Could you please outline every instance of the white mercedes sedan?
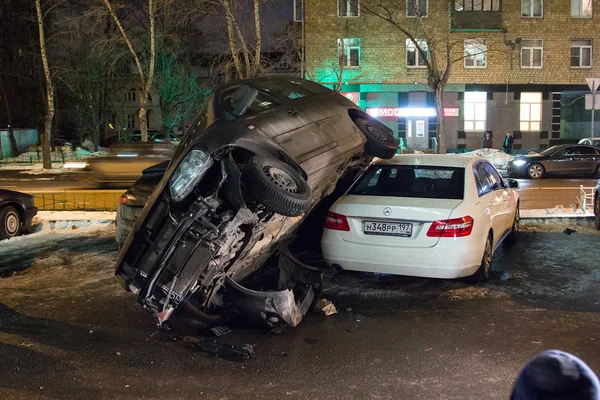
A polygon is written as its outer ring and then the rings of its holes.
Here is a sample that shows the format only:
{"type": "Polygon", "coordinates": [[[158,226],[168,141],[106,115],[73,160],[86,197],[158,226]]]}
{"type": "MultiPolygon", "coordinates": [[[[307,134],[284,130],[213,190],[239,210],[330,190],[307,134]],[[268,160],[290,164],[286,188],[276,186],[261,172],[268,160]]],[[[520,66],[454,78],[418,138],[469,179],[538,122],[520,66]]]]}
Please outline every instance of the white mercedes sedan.
{"type": "Polygon", "coordinates": [[[512,188],[518,187],[518,182],[511,180],[505,181],[491,164],[483,158],[456,155],[398,155],[391,159],[375,162],[329,210],[322,239],[322,253],[328,265],[346,270],[435,278],[450,278],[471,277],[475,281],[488,281],[494,252],[503,240],[515,241],[519,227],[519,195],[512,188]]]}

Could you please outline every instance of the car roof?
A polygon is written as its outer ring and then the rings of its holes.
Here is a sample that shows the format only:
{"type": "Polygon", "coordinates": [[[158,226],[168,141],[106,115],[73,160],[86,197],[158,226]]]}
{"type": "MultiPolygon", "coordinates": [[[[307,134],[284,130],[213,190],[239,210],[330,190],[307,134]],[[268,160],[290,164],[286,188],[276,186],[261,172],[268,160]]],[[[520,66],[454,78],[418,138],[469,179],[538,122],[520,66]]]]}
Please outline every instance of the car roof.
{"type": "Polygon", "coordinates": [[[400,154],[386,160],[382,159],[377,160],[374,164],[379,165],[422,165],[448,167],[458,167],[465,168],[469,162],[482,159],[481,157],[469,155],[447,154],[400,154]]]}

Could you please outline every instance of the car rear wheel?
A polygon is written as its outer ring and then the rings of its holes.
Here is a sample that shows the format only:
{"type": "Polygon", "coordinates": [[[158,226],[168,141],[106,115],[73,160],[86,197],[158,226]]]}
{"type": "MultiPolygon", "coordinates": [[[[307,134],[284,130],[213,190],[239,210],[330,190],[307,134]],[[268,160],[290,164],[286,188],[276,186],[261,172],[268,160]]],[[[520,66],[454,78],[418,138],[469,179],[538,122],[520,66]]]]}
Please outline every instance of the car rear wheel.
{"type": "Polygon", "coordinates": [[[594,204],[595,224],[596,229],[600,230],[600,194],[597,194],[595,200],[594,204]]]}
{"type": "Polygon", "coordinates": [[[241,179],[248,196],[265,206],[268,210],[285,216],[299,216],[308,210],[312,201],[311,190],[307,182],[297,171],[287,164],[277,159],[261,156],[253,156],[243,170],[241,179]]]}
{"type": "Polygon", "coordinates": [[[519,204],[517,204],[513,221],[512,228],[510,234],[506,237],[505,241],[510,244],[517,242],[520,223],[520,213],[519,204]]]}
{"type": "Polygon", "coordinates": [[[9,206],[0,209],[0,239],[6,239],[11,238],[16,236],[20,233],[21,227],[21,218],[16,208],[9,206]]]}
{"type": "Polygon", "coordinates": [[[492,251],[492,238],[491,234],[489,234],[485,244],[484,251],[481,264],[479,268],[473,276],[469,277],[469,281],[474,282],[472,283],[487,282],[489,279],[489,274],[491,269],[493,252],[492,251]]]}
{"type": "Polygon", "coordinates": [[[543,177],[545,172],[543,167],[542,165],[538,163],[533,163],[535,164],[530,165],[527,170],[528,176],[532,179],[539,179],[543,177]]]}
{"type": "Polygon", "coordinates": [[[370,155],[384,159],[390,159],[397,153],[398,147],[398,141],[394,138],[393,133],[389,128],[375,121],[365,118],[357,118],[355,122],[360,131],[364,134],[367,139],[365,146],[365,151],[370,155]]]}

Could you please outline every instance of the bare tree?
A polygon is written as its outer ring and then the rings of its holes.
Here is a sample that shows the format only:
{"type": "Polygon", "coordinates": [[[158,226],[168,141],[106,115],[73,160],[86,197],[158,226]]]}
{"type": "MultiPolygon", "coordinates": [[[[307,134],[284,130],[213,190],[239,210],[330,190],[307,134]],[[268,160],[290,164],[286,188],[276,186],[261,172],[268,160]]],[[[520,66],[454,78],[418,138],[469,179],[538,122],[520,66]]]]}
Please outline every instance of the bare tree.
{"type": "Polygon", "coordinates": [[[51,162],[50,139],[52,131],[52,125],[55,111],[54,104],[54,86],[52,82],[47,56],[44,32],[43,16],[41,8],[40,0],[35,0],[36,7],[39,36],[40,51],[43,67],[46,83],[46,96],[47,108],[45,120],[44,131],[42,137],[42,145],[43,167],[45,169],[51,169],[52,167],[51,162]]]}
{"type": "Polygon", "coordinates": [[[134,48],[132,42],[128,36],[115,11],[109,0],[104,0],[106,7],[113,18],[129,51],[133,57],[137,68],[137,72],[142,85],[139,101],[140,107],[138,114],[141,134],[141,139],[144,143],[148,140],[147,109],[148,96],[152,85],[155,65],[155,0],[148,0],[149,37],[150,43],[148,69],[147,75],[142,65],[141,57],[134,48]]]}
{"type": "MultiPolygon", "coordinates": [[[[398,33],[412,44],[416,50],[415,57],[424,64],[427,72],[427,82],[434,95],[437,118],[438,153],[446,153],[446,144],[444,132],[443,95],[444,91],[452,72],[454,64],[473,54],[466,55],[462,50],[458,50],[457,46],[463,46],[464,41],[456,39],[451,32],[451,14],[454,4],[454,0],[443,0],[436,3],[437,10],[429,10],[425,7],[419,7],[422,2],[415,0],[363,0],[360,5],[362,13],[374,16],[388,24],[398,33]],[[406,7],[410,7],[410,12],[416,18],[406,19],[406,7]],[[430,11],[435,12],[435,15],[430,15],[430,11]]],[[[483,48],[481,52],[489,51],[483,48]]]]}

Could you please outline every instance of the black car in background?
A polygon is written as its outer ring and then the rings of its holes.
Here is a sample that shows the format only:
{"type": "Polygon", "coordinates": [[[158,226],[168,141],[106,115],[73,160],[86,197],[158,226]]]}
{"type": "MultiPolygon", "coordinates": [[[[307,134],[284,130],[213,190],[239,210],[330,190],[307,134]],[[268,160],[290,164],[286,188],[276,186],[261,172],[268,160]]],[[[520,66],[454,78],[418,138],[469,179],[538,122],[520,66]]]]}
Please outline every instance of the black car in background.
{"type": "MultiPolygon", "coordinates": [[[[311,304],[314,294],[304,286],[298,289],[304,300],[297,301],[292,290],[284,289],[274,292],[258,292],[239,285],[239,281],[257,269],[293,233],[304,216],[324,197],[333,191],[339,178],[351,170],[358,172],[365,168],[373,157],[390,158],[397,152],[398,142],[389,128],[373,119],[355,104],[339,94],[313,82],[295,78],[265,77],[225,84],[215,89],[189,131],[183,137],[170,164],[145,205],[123,245],[117,263],[116,274],[126,290],[137,294],[139,303],[154,315],[160,326],[177,310],[183,320],[195,320],[194,326],[205,328],[218,323],[220,311],[236,298],[240,313],[271,326],[286,323],[295,327],[311,304]]],[[[121,201],[135,206],[136,193],[129,191],[121,201]]],[[[134,212],[126,216],[129,221],[136,220],[135,207],[120,207],[121,212],[134,212]]],[[[146,172],[149,185],[156,178],[146,172]]]]}
{"type": "Polygon", "coordinates": [[[38,210],[34,205],[34,197],[28,194],[2,189],[0,189],[0,240],[11,238],[23,233],[30,228],[32,219],[36,215],[38,210]]]}
{"type": "Polygon", "coordinates": [[[567,144],[561,145],[553,146],[545,150],[538,155],[517,156],[508,163],[507,169],[510,177],[527,177],[533,179],[539,179],[543,177],[560,175],[577,177],[590,176],[600,177],[600,148],[588,145],[579,145],[567,144]]]}

